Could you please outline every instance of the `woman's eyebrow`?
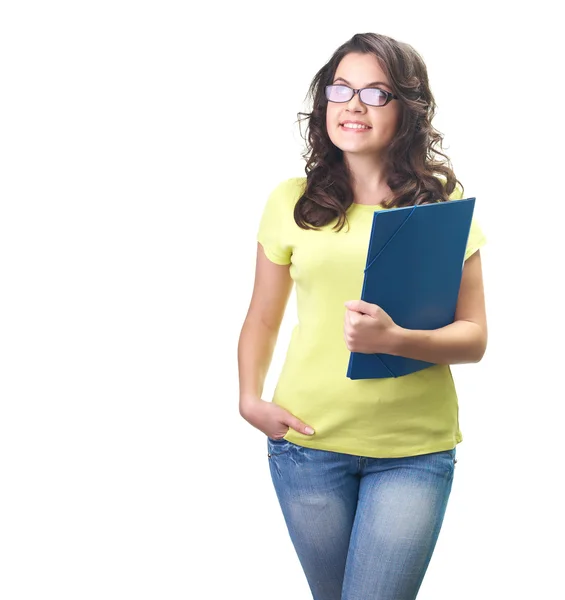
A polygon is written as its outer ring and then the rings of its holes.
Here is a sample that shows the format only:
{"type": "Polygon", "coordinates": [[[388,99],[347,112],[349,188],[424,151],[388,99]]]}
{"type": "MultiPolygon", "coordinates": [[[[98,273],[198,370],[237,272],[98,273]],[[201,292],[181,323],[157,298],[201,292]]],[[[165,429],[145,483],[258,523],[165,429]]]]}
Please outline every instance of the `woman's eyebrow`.
{"type": "MultiPolygon", "coordinates": [[[[382,85],[386,86],[390,88],[391,86],[388,84],[384,82],[377,81],[368,84],[364,87],[369,87],[377,85],[382,85]]],[[[347,84],[347,85],[351,86],[351,84],[345,79],[341,77],[339,77],[334,80],[334,83],[339,80],[340,80],[347,84]]]]}

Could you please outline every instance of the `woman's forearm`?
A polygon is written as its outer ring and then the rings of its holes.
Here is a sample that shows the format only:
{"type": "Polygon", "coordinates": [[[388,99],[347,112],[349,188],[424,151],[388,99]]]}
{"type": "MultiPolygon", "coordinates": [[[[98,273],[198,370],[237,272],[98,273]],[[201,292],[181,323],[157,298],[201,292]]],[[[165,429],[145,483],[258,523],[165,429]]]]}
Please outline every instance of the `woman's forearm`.
{"type": "Polygon", "coordinates": [[[241,332],[238,345],[239,391],[240,412],[245,409],[246,402],[251,399],[260,398],[263,392],[264,384],[272,358],[278,334],[278,331],[271,329],[258,318],[248,317],[244,323],[241,332]]]}
{"type": "Polygon", "coordinates": [[[479,362],[485,353],[487,342],[487,334],[477,323],[460,320],[446,326],[435,330],[412,330],[399,327],[392,338],[390,354],[411,358],[437,364],[450,364],[473,363],[479,362]]]}

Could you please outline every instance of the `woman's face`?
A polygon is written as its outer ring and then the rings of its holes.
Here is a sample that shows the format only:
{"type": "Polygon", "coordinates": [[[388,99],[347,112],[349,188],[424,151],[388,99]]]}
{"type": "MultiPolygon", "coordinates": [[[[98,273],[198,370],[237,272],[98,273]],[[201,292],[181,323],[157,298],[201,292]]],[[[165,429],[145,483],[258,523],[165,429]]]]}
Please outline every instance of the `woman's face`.
{"type": "MultiPolygon", "coordinates": [[[[327,101],[326,123],[328,134],[333,144],[346,153],[378,155],[389,145],[397,130],[401,114],[399,101],[394,99],[384,106],[369,106],[360,101],[359,94],[355,94],[348,102],[337,103],[327,101]],[[349,129],[342,124],[348,121],[356,121],[368,126],[368,129],[349,129]]],[[[380,66],[376,57],[371,54],[350,53],[345,56],[338,65],[332,84],[342,84],[357,90],[366,87],[376,87],[389,92],[393,92],[388,79],[380,66]]]]}

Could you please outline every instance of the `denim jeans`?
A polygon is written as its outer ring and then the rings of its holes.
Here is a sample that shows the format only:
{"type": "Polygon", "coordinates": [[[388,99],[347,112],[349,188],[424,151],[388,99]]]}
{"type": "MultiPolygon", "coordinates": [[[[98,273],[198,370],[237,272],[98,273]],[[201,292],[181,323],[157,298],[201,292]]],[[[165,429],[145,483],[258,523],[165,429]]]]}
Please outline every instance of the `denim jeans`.
{"type": "Polygon", "coordinates": [[[400,458],[371,458],[306,448],[287,441],[267,438],[270,472],[291,540],[307,579],[314,600],[415,600],[438,539],[451,490],[456,460],[456,449],[400,458]]]}

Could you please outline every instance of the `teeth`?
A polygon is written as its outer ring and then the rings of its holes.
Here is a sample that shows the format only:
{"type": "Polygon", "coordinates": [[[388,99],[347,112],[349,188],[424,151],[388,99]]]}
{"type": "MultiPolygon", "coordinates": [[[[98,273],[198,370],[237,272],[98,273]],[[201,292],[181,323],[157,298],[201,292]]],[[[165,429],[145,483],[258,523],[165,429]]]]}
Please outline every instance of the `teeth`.
{"type": "Polygon", "coordinates": [[[355,124],[347,123],[342,126],[346,128],[357,129],[368,129],[370,128],[359,124],[355,124]]]}

